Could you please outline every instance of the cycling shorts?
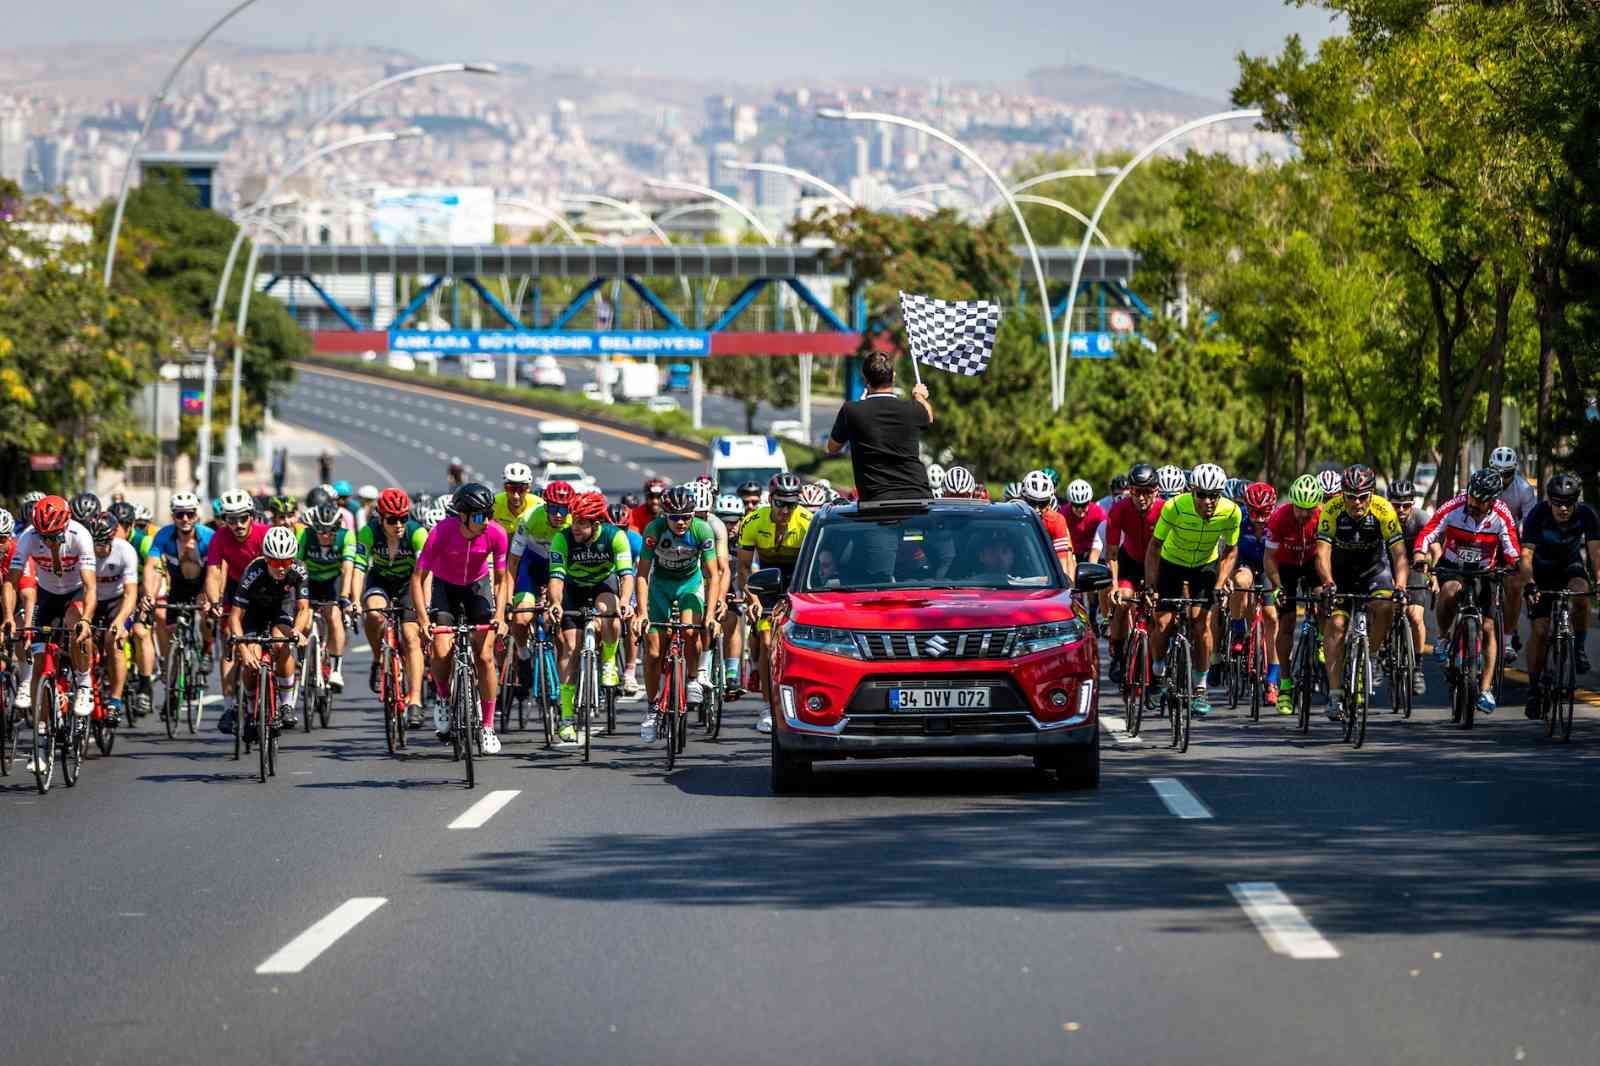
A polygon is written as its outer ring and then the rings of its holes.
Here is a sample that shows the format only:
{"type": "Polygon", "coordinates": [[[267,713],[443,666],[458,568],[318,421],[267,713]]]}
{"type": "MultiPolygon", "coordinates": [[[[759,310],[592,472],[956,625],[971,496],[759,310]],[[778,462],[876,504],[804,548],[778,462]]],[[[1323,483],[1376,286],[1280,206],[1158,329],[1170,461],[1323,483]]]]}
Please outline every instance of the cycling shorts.
{"type": "MultiPolygon", "coordinates": [[[[1575,579],[1587,581],[1590,577],[1586,566],[1581,560],[1564,564],[1540,565],[1536,558],[1533,568],[1534,586],[1540,590],[1564,590],[1575,579]]],[[[1538,602],[1530,602],[1527,609],[1530,620],[1548,618],[1551,614],[1555,600],[1550,597],[1541,597],[1538,602]]]]}
{"type": "Polygon", "coordinates": [[[1316,586],[1316,577],[1314,565],[1308,562],[1302,565],[1279,565],[1278,570],[1281,589],[1285,597],[1298,597],[1316,586]]]}
{"type": "Polygon", "coordinates": [[[1145,567],[1142,559],[1135,559],[1119,546],[1117,555],[1118,567],[1118,588],[1135,591],[1143,588],[1145,583],[1145,567]]]}
{"type": "Polygon", "coordinates": [[[121,609],[125,593],[103,601],[97,601],[91,624],[96,627],[109,627],[117,612],[121,609]]]}
{"type": "Polygon", "coordinates": [[[308,582],[309,597],[312,603],[325,602],[336,602],[339,598],[340,578],[330,578],[328,579],[313,579],[308,582]]]}
{"type": "Polygon", "coordinates": [[[577,612],[595,606],[598,598],[601,594],[610,593],[614,596],[619,594],[619,584],[615,575],[611,575],[598,585],[579,585],[567,580],[563,587],[562,606],[563,614],[561,625],[562,630],[579,629],[584,625],[577,612]]]}
{"type": "Polygon", "coordinates": [[[382,601],[377,607],[393,606],[407,609],[406,620],[414,620],[414,613],[409,610],[411,606],[411,577],[388,577],[369,574],[363,593],[363,601],[370,610],[374,605],[372,601],[376,598],[382,601]]]}
{"type": "Polygon", "coordinates": [[[526,606],[536,601],[548,583],[550,570],[548,555],[542,555],[534,551],[528,551],[521,557],[514,587],[513,604],[517,606],[526,606]]]}
{"type": "Polygon", "coordinates": [[[495,607],[491,574],[487,574],[470,585],[458,585],[447,582],[434,575],[429,606],[430,617],[434,625],[451,626],[461,619],[472,625],[485,625],[494,622],[495,607]]]}
{"type": "Polygon", "coordinates": [[[1394,582],[1386,561],[1375,566],[1367,559],[1358,560],[1353,564],[1342,564],[1335,557],[1333,569],[1334,584],[1338,592],[1374,595],[1386,593],[1392,594],[1395,588],[1394,582]]]}
{"type": "Polygon", "coordinates": [[[38,628],[60,627],[64,624],[65,616],[69,609],[75,606],[82,607],[84,591],[81,587],[64,593],[54,593],[42,587],[37,588],[34,613],[33,625],[38,628]]]}
{"type": "Polygon", "coordinates": [[[1159,598],[1203,598],[1211,595],[1216,585],[1218,566],[1216,561],[1197,567],[1186,567],[1163,560],[1157,576],[1157,593],[1159,598]]]}
{"type": "Polygon", "coordinates": [[[695,618],[701,620],[705,619],[705,581],[698,570],[689,580],[665,580],[651,575],[647,608],[647,621],[654,623],[670,621],[672,604],[676,603],[683,613],[693,612],[695,618]]]}
{"type": "Polygon", "coordinates": [[[192,604],[199,598],[204,586],[204,578],[185,579],[180,576],[169,576],[166,598],[170,604],[192,604]]]}
{"type": "Polygon", "coordinates": [[[245,636],[273,636],[275,627],[292,628],[295,620],[293,616],[278,606],[244,608],[241,618],[241,626],[245,636]]]}

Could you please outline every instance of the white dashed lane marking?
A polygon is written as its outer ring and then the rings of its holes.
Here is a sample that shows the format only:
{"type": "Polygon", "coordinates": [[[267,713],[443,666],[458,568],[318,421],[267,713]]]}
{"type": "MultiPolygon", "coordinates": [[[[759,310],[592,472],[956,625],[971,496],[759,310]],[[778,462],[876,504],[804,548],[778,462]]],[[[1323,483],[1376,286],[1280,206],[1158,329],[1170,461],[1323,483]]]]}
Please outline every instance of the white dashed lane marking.
{"type": "Polygon", "coordinates": [[[1151,778],[1149,783],[1172,814],[1186,820],[1214,818],[1212,812],[1185,786],[1177,778],[1151,778]]]}
{"type": "Polygon", "coordinates": [[[520,790],[497,790],[489,793],[470,807],[461,815],[448,825],[447,829],[474,829],[479,828],[520,794],[520,790]]]}
{"type": "Polygon", "coordinates": [[[1274,882],[1243,882],[1229,885],[1230,891],[1274,952],[1296,959],[1330,959],[1340,957],[1338,949],[1322,936],[1289,897],[1274,882]]]}
{"type": "Polygon", "coordinates": [[[254,970],[258,974],[290,974],[299,973],[331,946],[387,902],[385,897],[357,897],[347,901],[313,925],[263,962],[254,970]]]}

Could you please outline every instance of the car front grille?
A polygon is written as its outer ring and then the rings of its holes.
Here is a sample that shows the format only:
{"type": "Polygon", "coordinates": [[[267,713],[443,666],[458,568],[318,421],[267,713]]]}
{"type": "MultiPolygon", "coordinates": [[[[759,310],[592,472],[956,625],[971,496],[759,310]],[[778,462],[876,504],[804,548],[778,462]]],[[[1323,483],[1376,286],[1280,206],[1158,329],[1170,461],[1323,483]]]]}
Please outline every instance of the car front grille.
{"type": "Polygon", "coordinates": [[[1015,631],[1011,629],[980,629],[945,631],[879,631],[857,632],[856,640],[865,658],[874,661],[925,659],[939,661],[1002,658],[1008,657],[1015,631]]]}

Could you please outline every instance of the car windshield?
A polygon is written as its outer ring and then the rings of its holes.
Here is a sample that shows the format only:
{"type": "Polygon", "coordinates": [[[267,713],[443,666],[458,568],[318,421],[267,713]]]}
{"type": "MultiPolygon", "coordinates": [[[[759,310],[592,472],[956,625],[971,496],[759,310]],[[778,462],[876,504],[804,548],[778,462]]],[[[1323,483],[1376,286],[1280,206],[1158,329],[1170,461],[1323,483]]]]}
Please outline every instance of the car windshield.
{"type": "Polygon", "coordinates": [[[579,439],[579,430],[570,431],[547,431],[540,434],[541,443],[559,443],[574,442],[579,439]]]}
{"type": "Polygon", "coordinates": [[[806,571],[795,583],[796,591],[857,591],[928,588],[1031,589],[1055,587],[1059,579],[1035,530],[1017,513],[975,506],[970,513],[942,511],[885,518],[842,515],[822,525],[806,571]]]}

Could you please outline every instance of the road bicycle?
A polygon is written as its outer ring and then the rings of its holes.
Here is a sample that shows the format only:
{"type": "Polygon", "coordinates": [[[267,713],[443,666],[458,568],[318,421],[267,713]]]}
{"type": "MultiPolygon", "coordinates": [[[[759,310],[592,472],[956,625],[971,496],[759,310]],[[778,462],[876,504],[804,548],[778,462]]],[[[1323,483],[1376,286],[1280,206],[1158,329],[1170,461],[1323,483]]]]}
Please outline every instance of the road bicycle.
{"type": "Polygon", "coordinates": [[[687,741],[688,683],[689,669],[686,655],[684,633],[703,628],[697,624],[682,622],[679,604],[673,602],[668,621],[648,623],[649,628],[669,633],[667,648],[662,652],[658,672],[657,712],[658,716],[658,739],[664,735],[666,742],[666,769],[670,772],[674,767],[677,755],[685,749],[687,741]]]}
{"type": "Polygon", "coordinates": [[[406,675],[405,658],[400,639],[402,626],[409,612],[404,607],[388,606],[381,610],[383,620],[378,652],[379,658],[379,695],[385,723],[386,745],[389,753],[394,754],[406,748],[407,719],[406,714],[411,695],[406,675]]]}
{"type": "Polygon", "coordinates": [[[603,619],[620,617],[619,612],[602,612],[589,605],[564,612],[564,615],[574,615],[580,620],[581,632],[578,666],[575,679],[574,708],[575,724],[579,734],[583,761],[590,762],[592,725],[600,715],[606,715],[609,722],[614,722],[616,687],[601,685],[599,623],[603,619]]]}
{"type": "MultiPolygon", "coordinates": [[[[115,744],[117,725],[111,718],[108,707],[110,692],[109,672],[102,669],[103,654],[102,647],[104,638],[109,629],[105,626],[96,626],[91,629],[92,636],[90,662],[91,689],[93,700],[89,729],[101,756],[110,756],[115,744]]],[[[122,653],[122,647],[120,643],[118,655],[122,653]]]]}
{"type": "Polygon", "coordinates": [[[1408,604],[1397,604],[1395,617],[1383,646],[1378,652],[1377,671],[1388,683],[1391,712],[1409,720],[1412,714],[1415,696],[1414,682],[1420,671],[1412,626],[1407,616],[1408,604]]]}
{"type": "Polygon", "coordinates": [[[465,621],[459,621],[450,626],[430,625],[430,637],[449,635],[453,638],[451,654],[452,660],[448,699],[450,718],[450,737],[453,759],[464,763],[466,787],[475,788],[474,757],[482,755],[482,704],[471,638],[476,634],[494,632],[497,627],[493,624],[474,625],[465,621]]]}
{"type": "Polygon", "coordinates": [[[1152,667],[1150,652],[1150,635],[1151,611],[1141,597],[1133,603],[1130,612],[1130,628],[1123,645],[1123,675],[1120,679],[1122,696],[1126,718],[1125,727],[1128,737],[1139,736],[1151,689],[1152,667]]]}
{"type": "Polygon", "coordinates": [[[1253,587],[1243,590],[1246,596],[1246,632],[1239,651],[1233,652],[1231,632],[1229,636],[1229,653],[1223,662],[1230,709],[1235,709],[1248,695],[1249,701],[1249,720],[1258,723],[1264,699],[1268,666],[1268,651],[1265,633],[1265,608],[1275,596],[1274,590],[1253,587]]]}
{"type": "MultiPolygon", "coordinates": [[[[1484,604],[1479,602],[1480,580],[1489,583],[1490,611],[1494,611],[1499,600],[1499,583],[1509,571],[1501,569],[1467,568],[1438,565],[1432,571],[1439,582],[1458,581],[1460,585],[1454,623],[1447,638],[1446,680],[1452,695],[1452,722],[1464,729],[1472,729],[1482,688],[1481,677],[1485,653],[1484,604]]],[[[1497,630],[1494,638],[1502,640],[1502,630],[1497,630]]],[[[1502,665],[1505,658],[1503,654],[1498,657],[1502,665]]]]}
{"type": "MultiPolygon", "coordinates": [[[[1370,646],[1370,620],[1367,606],[1373,602],[1397,602],[1393,594],[1376,595],[1351,593],[1336,593],[1329,597],[1332,604],[1348,606],[1350,620],[1347,626],[1343,650],[1343,739],[1358,749],[1363,746],[1373,690],[1374,664],[1370,646]]],[[[1394,627],[1407,625],[1402,611],[1398,612],[1394,627]]]]}
{"type": "MultiPolygon", "coordinates": [[[[341,606],[341,601],[311,601],[310,606],[313,613],[313,624],[301,660],[301,672],[302,728],[309,733],[313,727],[313,716],[317,717],[322,728],[328,728],[331,715],[332,691],[328,678],[331,671],[331,659],[326,650],[329,642],[328,623],[323,612],[325,608],[341,606]]],[[[350,619],[350,612],[345,611],[346,624],[350,619]]]]}
{"type": "Polygon", "coordinates": [[[1187,609],[1191,607],[1210,608],[1214,602],[1210,596],[1165,598],[1159,599],[1159,606],[1174,613],[1167,648],[1166,709],[1171,718],[1172,740],[1169,746],[1185,754],[1189,748],[1195,691],[1191,644],[1187,609]]]}
{"type": "Polygon", "coordinates": [[[701,718],[705,739],[714,741],[720,737],[724,698],[723,687],[725,676],[725,660],[721,636],[721,621],[715,621],[708,632],[710,659],[708,674],[709,683],[703,686],[704,696],[701,705],[701,718]]]}
{"type": "Polygon", "coordinates": [[[1593,592],[1575,593],[1569,590],[1556,590],[1539,590],[1538,597],[1552,599],[1546,667],[1541,675],[1539,696],[1542,718],[1546,726],[1547,737],[1557,738],[1564,743],[1570,741],[1575,709],[1577,685],[1576,655],[1577,649],[1576,634],[1572,624],[1572,599],[1593,596],[1593,592]]]}
{"type": "Polygon", "coordinates": [[[168,738],[175,738],[180,719],[186,722],[188,733],[194,734],[201,719],[206,680],[201,664],[204,643],[200,631],[200,611],[195,604],[170,604],[164,599],[156,602],[165,606],[166,616],[173,628],[163,669],[164,695],[161,714],[168,738]]]}
{"type": "Polygon", "coordinates": [[[1289,675],[1292,679],[1292,701],[1296,716],[1296,730],[1302,734],[1309,734],[1312,704],[1317,693],[1326,693],[1326,679],[1321,630],[1318,621],[1321,603],[1318,596],[1289,597],[1290,604],[1305,608],[1297,625],[1290,656],[1289,675]]]}
{"type": "Polygon", "coordinates": [[[63,644],[72,638],[71,631],[65,627],[30,627],[22,631],[24,640],[37,641],[32,648],[42,656],[35,673],[34,722],[32,733],[32,754],[36,786],[41,794],[47,793],[51,787],[57,755],[61,756],[63,779],[70,788],[78,781],[86,750],[88,731],[86,720],[71,714],[72,688],[69,663],[64,667],[63,644]]]}
{"type": "MultiPolygon", "coordinates": [[[[508,660],[516,664],[519,684],[524,699],[530,700],[541,721],[544,733],[544,748],[549,749],[559,741],[561,706],[560,680],[555,646],[546,623],[544,604],[536,603],[533,607],[513,608],[513,615],[532,614],[531,622],[521,646],[509,649],[508,660]]],[[[522,728],[522,715],[519,709],[519,728],[522,728]]],[[[502,687],[506,680],[502,674],[502,687]]]]}
{"type": "Polygon", "coordinates": [[[272,649],[282,646],[298,646],[298,637],[262,636],[228,636],[226,645],[235,652],[241,645],[256,645],[261,649],[253,683],[249,676],[241,673],[238,679],[241,697],[234,725],[236,760],[249,751],[253,743],[258,755],[258,780],[263,783],[276,773],[280,719],[272,649]]]}
{"type": "Polygon", "coordinates": [[[17,719],[15,705],[18,673],[12,646],[8,641],[0,650],[0,776],[8,776],[15,761],[19,741],[20,725],[17,719]]]}

